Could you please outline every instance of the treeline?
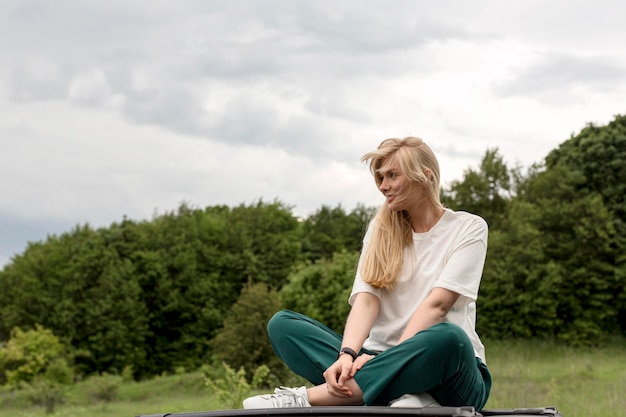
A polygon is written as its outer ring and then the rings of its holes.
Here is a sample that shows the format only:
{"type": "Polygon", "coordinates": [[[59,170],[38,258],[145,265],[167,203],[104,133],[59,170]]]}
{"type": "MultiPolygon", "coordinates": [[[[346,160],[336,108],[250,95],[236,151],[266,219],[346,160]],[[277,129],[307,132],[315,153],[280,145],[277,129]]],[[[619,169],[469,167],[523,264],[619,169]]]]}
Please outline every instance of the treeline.
{"type": "Polygon", "coordinates": [[[509,169],[495,151],[488,151],[479,169],[466,171],[463,181],[454,182],[444,196],[450,206],[481,214],[490,225],[489,246],[479,300],[477,326],[482,334],[493,338],[518,337],[554,337],[572,344],[592,344],[600,342],[607,336],[626,332],[626,116],[617,116],[608,125],[600,127],[591,124],[547,155],[544,164],[535,166],[523,175],[519,168],[509,169]]]}
{"type": "Polygon", "coordinates": [[[245,286],[263,284],[269,290],[278,290],[287,283],[289,275],[297,266],[327,258],[337,251],[358,252],[363,228],[372,213],[360,206],[348,214],[340,207],[323,207],[304,221],[297,219],[287,206],[279,202],[259,202],[232,208],[221,206],[199,209],[183,204],[175,211],[141,222],[126,219],[107,228],[95,229],[83,224],[59,236],[51,236],[44,242],[32,243],[0,273],[0,340],[6,341],[14,327],[26,329],[39,324],[64,340],[72,349],[76,366],[80,373],[103,372],[119,372],[130,365],[138,377],[153,375],[179,367],[194,369],[209,360],[211,343],[245,286]]]}
{"type": "MultiPolygon", "coordinates": [[[[290,207],[278,201],[244,205],[195,208],[184,203],[176,210],[145,221],[125,220],[97,230],[85,225],[30,245],[0,272],[0,385],[5,371],[18,365],[2,363],[1,346],[10,339],[13,329],[34,329],[39,325],[55,334],[69,350],[77,374],[132,372],[137,379],[181,369],[196,369],[204,364],[222,362],[252,370],[264,363],[282,373],[265,335],[265,324],[274,311],[287,307],[316,317],[340,332],[349,309],[347,298],[352,284],[364,230],[375,209],[360,205],[348,213],[343,207],[323,207],[306,219],[296,219],[290,207]]],[[[626,117],[618,116],[605,127],[590,125],[551,152],[542,163],[523,172],[520,167],[508,167],[496,148],[487,151],[479,167],[466,170],[462,178],[441,191],[446,206],[479,214],[490,224],[489,247],[478,306],[478,333],[489,338],[529,337],[556,338],[571,344],[600,344],[604,338],[626,333],[626,189],[626,117]]]]}

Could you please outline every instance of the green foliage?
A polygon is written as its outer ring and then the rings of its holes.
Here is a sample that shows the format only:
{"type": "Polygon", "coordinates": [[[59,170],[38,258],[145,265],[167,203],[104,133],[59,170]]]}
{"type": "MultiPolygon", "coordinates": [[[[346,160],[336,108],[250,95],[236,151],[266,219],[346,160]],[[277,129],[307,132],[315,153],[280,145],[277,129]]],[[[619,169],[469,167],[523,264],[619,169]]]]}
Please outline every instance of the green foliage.
{"type": "Polygon", "coordinates": [[[45,407],[47,413],[53,413],[56,406],[62,403],[65,397],[67,386],[73,382],[73,372],[68,362],[64,346],[56,336],[49,330],[37,325],[35,329],[24,331],[18,328],[13,329],[10,340],[4,346],[0,346],[0,375],[9,387],[24,391],[29,401],[33,404],[45,407]]]}
{"type": "MultiPolygon", "coordinates": [[[[626,116],[618,115],[607,126],[598,126],[590,124],[577,135],[572,137],[550,153],[545,160],[549,170],[567,170],[578,173],[579,180],[573,187],[573,192],[581,198],[588,196],[599,196],[598,200],[602,202],[603,217],[599,224],[589,223],[596,219],[591,219],[581,226],[587,230],[583,243],[592,247],[590,254],[586,259],[592,261],[591,268],[597,278],[592,279],[593,288],[597,288],[599,279],[606,282],[600,285],[605,286],[604,292],[612,294],[608,299],[609,304],[602,307],[610,306],[609,316],[616,314],[620,330],[626,334],[626,116]]],[[[603,331],[608,331],[606,324],[601,327],[603,331]]],[[[596,207],[601,204],[595,201],[596,207]]]]}
{"type": "MultiPolygon", "coordinates": [[[[269,366],[275,379],[283,379],[287,377],[288,370],[280,360],[275,355],[267,336],[266,325],[273,314],[280,309],[280,300],[275,290],[268,289],[267,285],[259,283],[244,287],[240,297],[232,307],[231,314],[225,319],[223,328],[218,331],[213,339],[209,342],[216,360],[238,369],[247,369],[249,373],[265,364],[269,366]]],[[[252,378],[253,374],[248,374],[247,378],[252,378]]]]}
{"type": "MultiPolygon", "coordinates": [[[[200,410],[216,410],[222,408],[216,398],[207,391],[202,373],[197,370],[180,375],[171,375],[159,376],[141,381],[130,381],[122,383],[118,388],[116,400],[109,402],[96,401],[88,394],[91,389],[89,378],[67,387],[63,401],[55,409],[54,415],[61,416],[87,417],[108,416],[134,416],[140,414],[163,414],[165,410],[177,412],[200,410]]],[[[3,390],[0,386],[0,416],[7,417],[38,417],[47,415],[45,409],[38,405],[33,404],[24,390],[18,391],[3,390]]]]}
{"type": "Polygon", "coordinates": [[[12,330],[10,340],[5,344],[0,346],[0,380],[12,387],[17,388],[24,384],[30,384],[37,378],[42,377],[47,380],[61,384],[67,384],[71,382],[72,378],[71,368],[68,364],[65,348],[61,342],[51,331],[37,324],[35,329],[23,331],[19,327],[12,330]]]}
{"type": "Polygon", "coordinates": [[[300,312],[320,321],[338,332],[342,333],[350,308],[348,300],[354,279],[359,256],[358,252],[335,253],[331,260],[322,259],[314,263],[302,264],[289,278],[289,283],[283,287],[280,293],[285,308],[300,312]]]}
{"type": "MultiPolygon", "coordinates": [[[[545,342],[534,340],[509,340],[497,341],[486,339],[488,365],[493,376],[494,384],[487,406],[489,410],[508,408],[538,407],[548,405],[556,406],[567,417],[623,417],[626,402],[626,398],[623,394],[626,383],[626,358],[624,354],[625,338],[615,340],[606,346],[590,348],[575,348],[555,341],[545,342]]],[[[61,416],[84,417],[127,416],[217,410],[221,410],[225,407],[205,385],[205,377],[199,372],[193,372],[183,375],[169,375],[156,377],[145,381],[124,383],[119,388],[118,400],[105,405],[92,402],[84,392],[86,380],[71,386],[64,403],[57,407],[55,415],[61,416]]],[[[8,393],[0,390],[0,417],[46,417],[45,410],[29,406],[23,397],[23,392],[8,393]]],[[[263,387],[252,391],[251,395],[267,393],[267,389],[263,387]]],[[[221,370],[220,378],[224,377],[221,370]]]]}
{"type": "Polygon", "coordinates": [[[104,374],[100,375],[96,375],[89,377],[85,383],[86,385],[86,392],[89,398],[94,402],[103,402],[108,403],[117,400],[119,392],[119,388],[123,382],[123,376],[104,374]]]}
{"type": "Polygon", "coordinates": [[[359,251],[362,245],[362,241],[367,225],[375,213],[374,209],[359,205],[349,214],[339,205],[334,208],[323,206],[303,222],[303,250],[308,260],[313,261],[324,258],[331,259],[334,253],[345,251],[359,251]]]}
{"type": "Polygon", "coordinates": [[[242,205],[233,209],[229,218],[227,244],[231,247],[233,252],[238,254],[237,262],[240,287],[247,283],[264,283],[273,288],[280,288],[284,283],[292,267],[293,263],[299,259],[301,250],[299,225],[298,221],[287,207],[280,203],[266,204],[259,202],[255,205],[248,207],[242,205]]]}
{"type": "Polygon", "coordinates": [[[60,236],[51,236],[45,243],[31,243],[25,252],[0,272],[0,286],[5,289],[0,294],[0,340],[7,340],[12,327],[27,327],[40,323],[62,337],[72,347],[77,369],[83,374],[107,372],[119,373],[131,366],[137,379],[182,367],[192,369],[199,367],[211,354],[206,342],[214,337],[246,282],[264,283],[275,289],[283,285],[292,266],[301,257],[300,224],[287,207],[277,202],[269,204],[258,201],[254,205],[231,208],[222,206],[194,209],[183,203],[177,211],[158,216],[148,223],[127,220],[95,231],[86,224],[60,236]]]}
{"type": "Polygon", "coordinates": [[[154,253],[143,253],[140,281],[147,309],[150,313],[150,328],[146,340],[152,362],[147,374],[153,374],[160,370],[172,370],[180,366],[194,370],[208,359],[211,353],[206,342],[212,339],[223,323],[246,283],[264,283],[273,288],[279,287],[285,281],[293,262],[298,259],[300,248],[297,219],[280,203],[267,204],[259,202],[254,205],[233,208],[216,207],[196,211],[182,205],[177,214],[168,214],[155,219],[150,241],[159,243],[154,253]]]}
{"type": "Polygon", "coordinates": [[[63,403],[67,395],[68,388],[73,381],[73,371],[63,358],[55,358],[46,368],[43,374],[35,376],[32,381],[20,383],[20,388],[25,391],[32,404],[43,406],[47,413],[53,413],[58,405],[63,403]]]}
{"type": "Polygon", "coordinates": [[[136,268],[136,279],[142,291],[143,304],[148,312],[149,323],[144,345],[151,360],[143,366],[136,362],[129,362],[139,375],[151,375],[173,370],[177,367],[197,368],[207,354],[206,341],[220,325],[229,307],[234,300],[238,291],[237,278],[227,270],[233,254],[224,252],[227,208],[217,207],[201,211],[182,205],[176,213],[168,213],[154,219],[152,223],[146,226],[146,242],[131,255],[136,268]]]}
{"type": "Polygon", "coordinates": [[[73,372],[67,363],[63,358],[56,358],[48,364],[43,374],[36,375],[30,382],[21,382],[19,386],[26,394],[32,404],[44,407],[47,413],[53,413],[58,405],[62,404],[67,396],[68,388],[73,381],[73,372]]]}
{"type": "MultiPolygon", "coordinates": [[[[284,307],[313,316],[341,333],[349,308],[347,300],[353,281],[364,231],[375,210],[361,206],[348,213],[341,207],[323,207],[306,219],[296,219],[289,207],[277,201],[270,203],[259,201],[249,205],[194,208],[182,203],[177,210],[154,216],[153,220],[137,222],[126,219],[97,230],[83,224],[64,234],[31,244],[0,271],[0,374],[0,384],[26,379],[30,383],[50,371],[42,369],[40,357],[25,364],[7,357],[12,328],[33,329],[37,323],[59,337],[70,350],[74,368],[80,374],[123,374],[125,381],[196,368],[212,360],[251,370],[266,364],[273,371],[269,378],[287,379],[290,375],[271,351],[264,326],[274,312],[284,307]]],[[[523,174],[519,167],[509,169],[497,149],[488,149],[478,168],[466,170],[463,178],[442,191],[442,201],[453,209],[474,212],[485,218],[490,225],[489,248],[479,300],[477,326],[480,333],[493,338],[524,337],[558,338],[570,344],[595,344],[626,328],[626,117],[618,116],[606,126],[590,125],[552,151],[544,161],[523,174]]]]}
{"type": "Polygon", "coordinates": [[[448,189],[443,192],[441,198],[443,203],[453,209],[467,211],[479,215],[485,219],[490,227],[499,227],[503,222],[503,216],[505,216],[508,202],[515,191],[515,179],[519,178],[519,170],[510,170],[499,153],[497,149],[487,150],[478,170],[470,169],[466,170],[462,180],[453,181],[448,189]]]}
{"type": "Polygon", "coordinates": [[[123,382],[130,382],[134,380],[134,372],[133,367],[132,365],[129,365],[125,366],[120,375],[121,375],[123,382]]]}
{"type": "Polygon", "coordinates": [[[626,172],[612,171],[599,180],[593,170],[598,167],[596,158],[604,158],[603,163],[612,164],[600,150],[610,148],[616,139],[610,138],[601,130],[588,128],[549,155],[545,169],[536,169],[523,185],[524,193],[509,201],[502,226],[490,231],[490,242],[479,302],[478,327],[482,333],[491,337],[557,337],[571,344],[597,344],[612,334],[625,330],[624,316],[624,298],[625,243],[623,235],[618,232],[620,226],[619,211],[611,208],[619,200],[606,198],[616,186],[614,181],[626,182],[626,172]]]}
{"type": "Polygon", "coordinates": [[[560,165],[572,170],[580,171],[583,179],[577,189],[583,193],[599,192],[602,196],[607,208],[615,214],[622,223],[626,221],[626,115],[616,115],[613,121],[604,126],[598,126],[590,124],[577,135],[572,137],[550,153],[546,158],[546,165],[550,169],[560,165]]]}
{"type": "Polygon", "coordinates": [[[223,362],[222,366],[224,371],[222,378],[215,379],[210,373],[205,374],[205,384],[217,398],[223,408],[235,409],[240,407],[244,399],[249,396],[252,390],[262,385],[270,373],[269,368],[264,365],[257,367],[249,383],[246,377],[246,371],[242,366],[237,372],[227,364],[223,362]]]}
{"type": "Polygon", "coordinates": [[[45,244],[38,243],[29,245],[25,255],[15,258],[14,263],[0,273],[0,281],[6,286],[0,297],[0,315],[2,319],[0,326],[4,330],[18,326],[28,328],[39,322],[64,339],[75,349],[77,366],[81,369],[88,367],[120,367],[125,361],[141,363],[144,356],[142,350],[136,347],[142,346],[146,328],[146,311],[140,301],[141,291],[133,275],[133,268],[128,259],[123,259],[114,246],[124,230],[115,227],[97,232],[85,226],[75,228],[71,233],[56,237],[50,237],[45,244]],[[126,352],[129,357],[122,357],[126,352]]]}
{"type": "Polygon", "coordinates": [[[44,407],[47,414],[53,414],[58,406],[63,403],[67,395],[67,386],[55,382],[45,378],[37,377],[30,383],[23,386],[24,391],[31,404],[44,407]]]}

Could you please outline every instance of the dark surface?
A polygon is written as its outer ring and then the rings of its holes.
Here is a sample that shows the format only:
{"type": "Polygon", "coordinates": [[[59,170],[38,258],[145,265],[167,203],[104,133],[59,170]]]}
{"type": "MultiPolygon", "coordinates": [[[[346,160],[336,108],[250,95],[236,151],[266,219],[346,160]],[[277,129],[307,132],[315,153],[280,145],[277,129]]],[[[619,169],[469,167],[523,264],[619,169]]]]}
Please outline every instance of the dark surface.
{"type": "Polygon", "coordinates": [[[554,407],[523,408],[490,410],[483,410],[479,413],[475,411],[473,407],[440,407],[418,408],[404,408],[348,406],[340,407],[306,407],[296,408],[219,410],[215,411],[179,413],[170,413],[143,415],[137,417],[268,417],[272,416],[283,417],[337,417],[360,416],[405,416],[446,417],[470,417],[474,416],[495,417],[505,416],[526,417],[544,416],[549,417],[562,417],[561,413],[554,407]]]}

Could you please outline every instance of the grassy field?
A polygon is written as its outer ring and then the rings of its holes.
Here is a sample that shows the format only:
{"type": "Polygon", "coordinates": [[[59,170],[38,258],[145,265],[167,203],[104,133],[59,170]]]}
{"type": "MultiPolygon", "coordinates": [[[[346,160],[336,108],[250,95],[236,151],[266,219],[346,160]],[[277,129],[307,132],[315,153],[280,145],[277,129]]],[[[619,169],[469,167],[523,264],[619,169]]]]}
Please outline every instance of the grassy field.
{"type": "Polygon", "coordinates": [[[494,409],[529,406],[527,407],[555,405],[566,417],[623,417],[626,413],[626,340],[617,340],[610,346],[599,348],[583,348],[575,349],[549,343],[507,342],[492,342],[488,344],[487,357],[489,366],[494,382],[492,394],[485,408],[494,409]]]}
{"type": "MultiPolygon", "coordinates": [[[[574,349],[550,343],[512,342],[487,342],[488,363],[494,380],[493,392],[486,408],[491,409],[548,406],[555,406],[567,417],[624,417],[626,408],[626,341],[620,340],[609,346],[598,348],[574,349]]],[[[223,408],[205,387],[200,373],[189,373],[181,375],[164,376],[145,382],[124,384],[120,387],[117,401],[109,403],[91,402],[83,384],[74,385],[65,404],[59,407],[52,416],[65,417],[131,417],[141,414],[148,414],[215,410],[223,408]]],[[[49,417],[42,408],[28,405],[19,393],[1,393],[0,398],[0,417],[49,417]]]]}

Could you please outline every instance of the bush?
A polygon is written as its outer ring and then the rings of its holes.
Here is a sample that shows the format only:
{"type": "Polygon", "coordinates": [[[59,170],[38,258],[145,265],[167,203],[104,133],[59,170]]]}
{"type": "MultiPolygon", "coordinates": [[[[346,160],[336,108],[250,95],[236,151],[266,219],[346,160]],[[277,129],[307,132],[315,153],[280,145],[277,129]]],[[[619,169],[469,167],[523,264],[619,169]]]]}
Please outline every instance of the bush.
{"type": "Polygon", "coordinates": [[[224,363],[222,365],[224,373],[222,378],[214,379],[209,369],[205,368],[205,384],[213,393],[224,408],[239,408],[243,400],[250,394],[252,390],[262,385],[270,373],[269,367],[263,365],[257,368],[250,383],[246,380],[246,371],[242,366],[238,371],[234,371],[228,364],[224,363]]]}
{"type": "Polygon", "coordinates": [[[219,365],[223,362],[236,369],[244,368],[247,372],[246,378],[253,379],[253,371],[263,365],[267,365],[275,377],[282,380],[286,378],[288,374],[287,368],[275,355],[268,338],[266,328],[268,321],[274,313],[280,309],[280,303],[278,295],[274,290],[270,290],[265,284],[255,284],[244,288],[237,302],[233,305],[231,313],[224,322],[224,326],[210,343],[214,356],[213,360],[219,365]]]}
{"type": "Polygon", "coordinates": [[[285,308],[304,314],[321,322],[337,332],[342,334],[350,308],[348,300],[355,277],[359,256],[358,252],[335,253],[331,260],[323,259],[313,263],[301,265],[296,271],[289,276],[289,282],[280,291],[280,295],[285,308]]]}
{"type": "Polygon", "coordinates": [[[10,339],[5,345],[0,345],[0,380],[12,387],[18,388],[23,384],[29,384],[39,377],[45,375],[47,379],[63,384],[71,383],[72,373],[64,347],[60,341],[51,331],[37,324],[34,330],[23,331],[19,328],[13,328],[10,339]]]}
{"type": "Polygon", "coordinates": [[[72,383],[74,375],[73,370],[68,361],[64,347],[56,336],[49,330],[37,325],[35,329],[26,331],[16,328],[11,333],[11,338],[4,346],[0,347],[0,374],[10,388],[23,390],[30,403],[45,407],[47,413],[52,413],[58,404],[62,403],[66,394],[66,387],[72,383]]]}
{"type": "Polygon", "coordinates": [[[53,414],[57,405],[63,404],[65,398],[67,394],[67,386],[63,385],[51,380],[41,377],[36,377],[31,383],[23,385],[23,388],[31,404],[44,407],[47,414],[53,414]]]}
{"type": "Polygon", "coordinates": [[[104,373],[105,374],[90,377],[86,382],[87,386],[86,392],[90,400],[94,402],[111,402],[117,400],[119,388],[125,379],[122,376],[112,375],[104,373]]]}

